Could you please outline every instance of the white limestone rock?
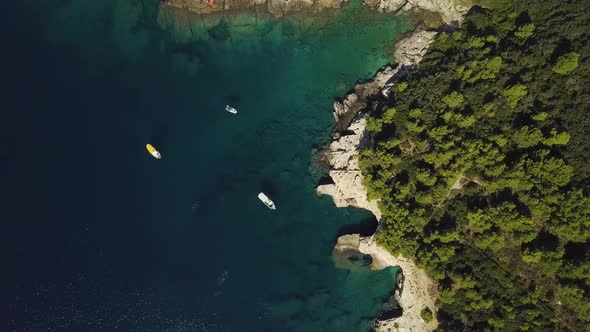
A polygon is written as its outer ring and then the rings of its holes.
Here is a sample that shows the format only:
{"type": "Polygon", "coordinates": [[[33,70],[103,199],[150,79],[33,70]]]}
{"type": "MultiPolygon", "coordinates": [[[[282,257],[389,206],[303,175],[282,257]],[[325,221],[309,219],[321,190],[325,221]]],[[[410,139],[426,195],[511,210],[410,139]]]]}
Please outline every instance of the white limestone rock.
{"type": "Polygon", "coordinates": [[[396,47],[394,53],[394,57],[397,63],[407,66],[417,65],[426,53],[430,45],[434,40],[437,33],[433,31],[422,30],[415,33],[408,37],[400,39],[396,44],[396,47]]]}
{"type": "Polygon", "coordinates": [[[403,12],[425,10],[437,13],[440,15],[442,20],[446,23],[461,22],[465,13],[470,9],[470,1],[460,0],[380,0],[377,6],[378,10],[384,12],[403,12]]]}

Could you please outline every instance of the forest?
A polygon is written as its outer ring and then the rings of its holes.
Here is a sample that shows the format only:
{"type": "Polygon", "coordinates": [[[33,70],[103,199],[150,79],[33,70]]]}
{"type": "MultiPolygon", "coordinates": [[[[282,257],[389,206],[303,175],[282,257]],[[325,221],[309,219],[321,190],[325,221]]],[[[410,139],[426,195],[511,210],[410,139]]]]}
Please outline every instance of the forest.
{"type": "Polygon", "coordinates": [[[443,29],[420,65],[398,78],[389,97],[366,118],[371,144],[358,155],[369,199],[378,199],[383,218],[376,236],[379,243],[393,253],[414,259],[439,285],[437,317],[442,331],[590,331],[590,22],[589,1],[523,0],[498,3],[494,9],[473,8],[460,27],[443,29]]]}

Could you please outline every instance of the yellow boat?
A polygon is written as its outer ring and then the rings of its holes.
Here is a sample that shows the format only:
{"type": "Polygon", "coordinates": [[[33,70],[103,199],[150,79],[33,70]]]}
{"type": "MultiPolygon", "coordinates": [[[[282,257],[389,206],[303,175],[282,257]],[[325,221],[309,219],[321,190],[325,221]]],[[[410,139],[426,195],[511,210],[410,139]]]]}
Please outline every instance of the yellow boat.
{"type": "Polygon", "coordinates": [[[161,159],[161,155],[159,151],[158,151],[150,144],[146,144],[146,148],[151,155],[155,158],[157,159],[161,159]]]}

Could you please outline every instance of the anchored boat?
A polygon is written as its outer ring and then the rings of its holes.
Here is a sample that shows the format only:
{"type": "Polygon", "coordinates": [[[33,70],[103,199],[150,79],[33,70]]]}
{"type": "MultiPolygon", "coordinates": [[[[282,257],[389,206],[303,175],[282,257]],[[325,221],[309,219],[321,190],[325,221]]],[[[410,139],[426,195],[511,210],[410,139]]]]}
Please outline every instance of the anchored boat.
{"type": "Polygon", "coordinates": [[[146,148],[151,155],[155,158],[157,159],[161,159],[161,155],[159,151],[158,151],[150,144],[146,144],[146,148]]]}
{"type": "Polygon", "coordinates": [[[276,207],[273,201],[267,196],[262,192],[261,191],[258,195],[258,197],[269,209],[276,210],[276,207]]]}
{"type": "Polygon", "coordinates": [[[233,114],[237,114],[237,110],[234,108],[228,105],[226,105],[225,110],[233,114]]]}

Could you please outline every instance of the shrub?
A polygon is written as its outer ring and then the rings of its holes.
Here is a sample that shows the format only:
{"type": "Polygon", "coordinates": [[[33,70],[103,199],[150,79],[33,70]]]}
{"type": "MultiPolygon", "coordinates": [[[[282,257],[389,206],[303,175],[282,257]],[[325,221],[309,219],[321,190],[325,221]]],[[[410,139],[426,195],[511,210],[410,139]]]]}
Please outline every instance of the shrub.
{"type": "Polygon", "coordinates": [[[528,39],[529,37],[533,35],[535,29],[535,25],[532,23],[530,23],[523,26],[520,26],[514,34],[517,37],[524,40],[528,39]]]}
{"type": "Polygon", "coordinates": [[[517,84],[515,85],[505,89],[502,91],[502,95],[505,97],[506,101],[510,108],[514,109],[519,101],[527,94],[527,87],[521,84],[517,84]]]}
{"type": "Polygon", "coordinates": [[[427,308],[422,309],[420,314],[422,319],[426,322],[428,323],[432,321],[433,319],[433,314],[429,307],[425,307],[427,308]]]}
{"type": "Polygon", "coordinates": [[[579,53],[572,52],[567,54],[560,56],[552,69],[553,71],[559,74],[567,74],[571,72],[577,68],[579,64],[579,53]]]}
{"type": "Polygon", "coordinates": [[[448,95],[443,98],[443,102],[448,106],[452,108],[456,108],[462,104],[464,100],[464,96],[462,94],[458,93],[454,90],[452,93],[448,95]]]}
{"type": "Polygon", "coordinates": [[[400,92],[400,93],[404,91],[408,86],[407,82],[402,82],[398,84],[397,87],[398,92],[400,92]]]}

